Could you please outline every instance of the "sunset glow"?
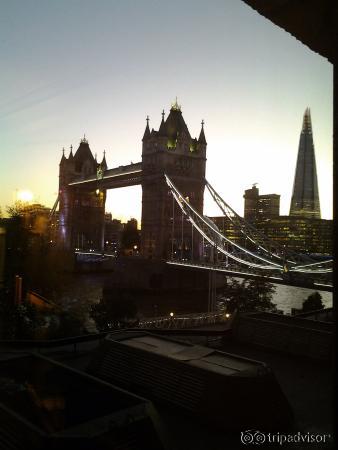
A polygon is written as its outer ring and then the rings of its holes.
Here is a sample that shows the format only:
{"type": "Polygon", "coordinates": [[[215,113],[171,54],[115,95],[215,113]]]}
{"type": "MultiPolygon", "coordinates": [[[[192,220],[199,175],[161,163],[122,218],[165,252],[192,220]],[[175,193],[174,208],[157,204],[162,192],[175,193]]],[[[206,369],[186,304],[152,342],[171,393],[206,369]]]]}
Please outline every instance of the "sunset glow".
{"type": "Polygon", "coordinates": [[[21,190],[17,192],[17,200],[22,202],[29,203],[33,200],[33,194],[31,191],[27,190],[21,190]]]}
{"type": "MultiPolygon", "coordinates": [[[[4,63],[0,75],[1,86],[7,86],[0,94],[0,131],[2,151],[0,205],[4,211],[11,202],[18,180],[31,187],[40,202],[51,208],[57,198],[59,165],[63,146],[68,157],[71,144],[75,153],[82,136],[86,134],[91,150],[101,160],[105,149],[108,168],[141,161],[142,139],[148,114],[150,129],[158,130],[163,109],[167,115],[176,96],[191,135],[198,136],[203,118],[207,145],[207,179],[239,214],[243,214],[243,192],[257,182],[261,194],[281,194],[281,214],[288,214],[303,114],[306,107],[311,108],[322,218],[332,218],[332,86],[333,68],[329,62],[241,2],[234,0],[213,0],[210,5],[201,0],[158,2],[152,0],[113,2],[66,1],[48,2],[38,0],[33,2],[5,2],[0,16],[1,58],[4,63]],[[163,28],[163,17],[170,26],[163,28]],[[62,32],[54,26],[62,23],[62,32]]],[[[139,221],[141,208],[140,189],[107,194],[107,209],[115,218],[136,217],[139,221]]],[[[210,215],[215,213],[206,197],[205,212],[210,215]]]]}

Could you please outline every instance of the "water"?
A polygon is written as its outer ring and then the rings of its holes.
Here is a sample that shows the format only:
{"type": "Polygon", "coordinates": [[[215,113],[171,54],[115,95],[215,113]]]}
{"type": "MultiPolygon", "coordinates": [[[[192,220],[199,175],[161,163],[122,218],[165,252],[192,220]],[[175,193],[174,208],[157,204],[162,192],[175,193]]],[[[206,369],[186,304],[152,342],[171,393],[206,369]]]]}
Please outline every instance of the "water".
{"type": "MultiPolygon", "coordinates": [[[[68,275],[62,287],[61,291],[55,294],[54,300],[66,310],[75,310],[88,320],[88,312],[91,305],[98,302],[102,297],[103,286],[110,281],[110,274],[91,274],[76,274],[68,275]]],[[[283,311],[284,314],[291,314],[291,308],[301,309],[303,302],[316,290],[305,288],[301,288],[293,286],[274,284],[275,290],[272,301],[276,305],[277,309],[283,311]]],[[[325,307],[332,307],[332,292],[319,291],[322,297],[322,301],[325,307]]],[[[146,305],[141,302],[138,306],[140,316],[146,317],[153,314],[153,311],[150,312],[146,305]]],[[[173,300],[172,310],[182,310],[182,303],[179,299],[173,300]]],[[[181,311],[187,313],[193,311],[181,311]]],[[[158,298],[157,303],[162,301],[158,298]]]]}
{"type": "MultiPolygon", "coordinates": [[[[311,294],[316,291],[313,289],[303,288],[291,286],[283,285],[278,285],[274,284],[276,289],[273,298],[272,302],[276,304],[277,309],[282,310],[286,314],[290,314],[292,308],[301,309],[303,303],[308,297],[311,294]]],[[[322,302],[325,307],[332,307],[333,296],[332,292],[321,291],[319,292],[322,297],[322,302]]]]}

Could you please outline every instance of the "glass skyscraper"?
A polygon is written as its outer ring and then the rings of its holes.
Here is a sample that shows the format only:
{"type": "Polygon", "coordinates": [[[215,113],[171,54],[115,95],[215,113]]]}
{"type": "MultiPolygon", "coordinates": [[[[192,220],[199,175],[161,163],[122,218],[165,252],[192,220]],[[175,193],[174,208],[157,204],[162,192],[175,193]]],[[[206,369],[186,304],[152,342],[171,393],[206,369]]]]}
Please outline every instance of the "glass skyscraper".
{"type": "Polygon", "coordinates": [[[312,131],[311,117],[309,108],[307,108],[304,114],[302,130],[300,137],[297,161],[290,210],[290,216],[294,216],[306,218],[321,218],[316,165],[312,131]]]}

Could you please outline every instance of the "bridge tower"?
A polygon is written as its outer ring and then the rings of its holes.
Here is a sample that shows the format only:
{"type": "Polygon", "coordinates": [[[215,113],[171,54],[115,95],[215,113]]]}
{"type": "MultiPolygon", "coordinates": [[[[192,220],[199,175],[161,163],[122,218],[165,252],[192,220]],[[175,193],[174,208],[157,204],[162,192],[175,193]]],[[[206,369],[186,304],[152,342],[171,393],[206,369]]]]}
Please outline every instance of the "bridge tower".
{"type": "Polygon", "coordinates": [[[87,139],[84,137],[74,155],[71,147],[68,158],[63,154],[59,166],[59,242],[65,247],[69,249],[77,248],[86,249],[102,249],[104,244],[103,240],[104,236],[104,220],[106,193],[106,189],[98,189],[98,186],[91,186],[91,190],[84,185],[82,188],[81,183],[74,186],[71,185],[72,182],[87,179],[90,177],[99,178],[101,174],[107,167],[105,156],[100,164],[97,162],[90,149],[87,139]]]}
{"type": "Polygon", "coordinates": [[[170,112],[166,119],[163,110],[161,123],[158,131],[149,128],[149,120],[147,116],[147,123],[143,138],[142,155],[142,221],[141,244],[143,256],[148,258],[165,259],[172,257],[199,257],[200,245],[198,237],[193,235],[192,225],[188,223],[169,193],[168,187],[163,174],[167,174],[179,190],[191,203],[198,212],[203,213],[203,199],[205,183],[206,150],[207,144],[205,137],[203,120],[199,138],[192,138],[182,115],[181,108],[176,101],[171,107],[170,112]]]}

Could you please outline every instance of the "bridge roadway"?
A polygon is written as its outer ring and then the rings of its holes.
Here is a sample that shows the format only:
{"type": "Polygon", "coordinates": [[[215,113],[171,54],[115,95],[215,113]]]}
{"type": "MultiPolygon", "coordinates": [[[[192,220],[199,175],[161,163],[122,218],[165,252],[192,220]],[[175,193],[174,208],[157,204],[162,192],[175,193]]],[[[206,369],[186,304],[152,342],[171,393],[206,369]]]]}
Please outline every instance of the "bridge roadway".
{"type": "Polygon", "coordinates": [[[129,165],[121,166],[111,169],[109,169],[103,172],[101,177],[94,175],[84,179],[82,178],[69,183],[69,186],[78,187],[83,187],[96,189],[98,186],[102,189],[106,189],[124,187],[130,186],[137,185],[141,184],[142,172],[141,162],[133,163],[129,165]]]}
{"type": "Polygon", "coordinates": [[[327,283],[317,281],[307,275],[300,276],[297,274],[288,274],[284,276],[276,274],[272,275],[264,275],[260,272],[256,271],[256,273],[252,268],[250,272],[237,267],[233,268],[219,264],[203,263],[191,261],[187,261],[169,260],[167,264],[192,268],[203,270],[207,270],[215,272],[219,272],[236,277],[245,278],[255,278],[264,280],[272,283],[295,286],[295,287],[310,288],[323,291],[332,292],[334,287],[331,283],[327,283]]]}
{"type": "MultiPolygon", "coordinates": [[[[333,292],[333,287],[332,283],[327,283],[311,278],[309,275],[289,274],[283,277],[281,273],[276,273],[269,275],[265,275],[260,272],[252,270],[248,271],[237,267],[233,268],[220,264],[203,263],[199,262],[191,261],[167,260],[166,264],[180,267],[184,267],[201,270],[208,270],[214,272],[223,273],[234,277],[255,279],[255,278],[267,281],[272,283],[292,286],[313,289],[320,291],[333,292]]],[[[103,253],[96,251],[86,251],[76,250],[75,254],[84,256],[88,262],[96,262],[106,258],[116,258],[116,254],[103,253]]]]}

